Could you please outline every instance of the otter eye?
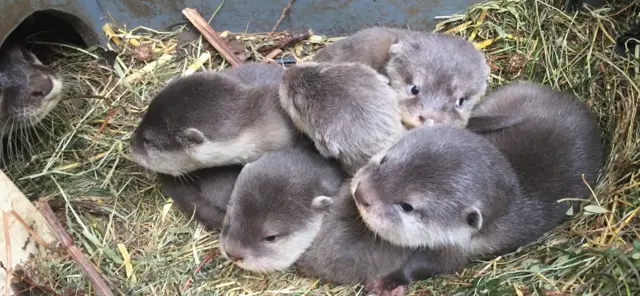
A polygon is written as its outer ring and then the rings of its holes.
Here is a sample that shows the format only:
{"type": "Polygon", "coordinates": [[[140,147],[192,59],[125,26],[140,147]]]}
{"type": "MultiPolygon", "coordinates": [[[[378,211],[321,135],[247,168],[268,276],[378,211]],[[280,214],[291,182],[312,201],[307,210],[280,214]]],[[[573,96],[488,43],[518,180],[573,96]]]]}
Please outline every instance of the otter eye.
{"type": "Polygon", "coordinates": [[[419,90],[417,86],[412,84],[410,84],[409,86],[408,84],[408,89],[410,93],[414,95],[418,95],[419,94],[419,90]]]}
{"type": "Polygon", "coordinates": [[[459,98],[456,102],[456,107],[461,107],[466,100],[466,98],[462,97],[464,98],[459,98]]]}
{"type": "Polygon", "coordinates": [[[270,235],[272,236],[268,236],[263,239],[268,242],[272,242],[276,240],[277,236],[275,235],[270,235]]]}
{"type": "Polygon", "coordinates": [[[399,203],[399,205],[403,211],[408,213],[414,210],[414,209],[410,204],[406,203],[399,203]]]}

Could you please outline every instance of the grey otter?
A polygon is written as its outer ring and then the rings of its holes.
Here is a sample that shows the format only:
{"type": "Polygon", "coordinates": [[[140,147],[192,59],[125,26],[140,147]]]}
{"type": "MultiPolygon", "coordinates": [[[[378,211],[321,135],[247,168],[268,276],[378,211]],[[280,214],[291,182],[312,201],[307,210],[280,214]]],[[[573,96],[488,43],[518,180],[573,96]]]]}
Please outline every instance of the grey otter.
{"type": "Polygon", "coordinates": [[[293,66],[287,70],[283,76],[279,92],[281,105],[290,117],[296,127],[313,140],[319,152],[326,157],[339,159],[348,173],[352,174],[369,160],[371,156],[390,145],[407,131],[401,123],[394,91],[388,86],[386,77],[378,73],[370,67],[363,64],[353,63],[339,63],[333,64],[312,62],[293,66]]]}
{"type": "Polygon", "coordinates": [[[424,124],[445,123],[458,127],[465,126],[473,108],[486,91],[490,69],[483,53],[475,48],[473,44],[460,37],[448,34],[436,33],[432,34],[411,35],[390,46],[390,57],[385,69],[391,85],[399,95],[399,105],[403,123],[410,128],[415,128],[424,124]]]}
{"type": "Polygon", "coordinates": [[[313,58],[313,61],[324,63],[334,63],[355,62],[365,64],[373,68],[381,74],[386,75],[386,65],[389,59],[389,50],[392,45],[398,42],[402,38],[414,34],[430,34],[426,32],[416,32],[405,29],[386,27],[368,27],[360,30],[349,36],[337,41],[318,51],[313,58]]]}
{"type": "MultiPolygon", "coordinates": [[[[520,81],[498,88],[488,95],[473,111],[468,128],[486,137],[505,155],[517,173],[525,193],[543,196],[555,204],[556,200],[568,197],[581,198],[591,194],[584,181],[592,185],[596,183],[598,175],[604,163],[604,149],[601,139],[601,134],[596,120],[586,104],[567,92],[556,91],[547,86],[525,81],[520,81]],[[485,124],[492,119],[496,119],[492,125],[485,124]]],[[[562,203],[557,205],[557,220],[562,220],[571,203],[562,203]]],[[[577,203],[572,204],[577,207],[577,203]]]]}
{"type": "Polygon", "coordinates": [[[348,183],[343,183],[344,175],[338,164],[319,155],[310,146],[304,149],[271,152],[244,168],[236,184],[225,219],[220,240],[222,254],[244,269],[260,272],[272,272],[286,269],[294,265],[306,275],[341,284],[373,280],[400,267],[409,254],[409,249],[395,246],[378,238],[366,228],[359,217],[353,201],[349,196],[348,183]]]}
{"type": "Polygon", "coordinates": [[[6,42],[0,50],[0,136],[5,136],[18,129],[32,126],[38,124],[58,104],[63,84],[62,80],[54,71],[43,65],[39,59],[22,45],[6,42]]]}
{"type": "Polygon", "coordinates": [[[483,118],[482,124],[469,120],[469,130],[474,130],[477,136],[471,136],[472,131],[459,130],[427,129],[408,135],[387,153],[377,156],[354,177],[353,191],[364,220],[373,231],[394,244],[428,248],[412,255],[403,268],[379,280],[370,283],[369,290],[380,295],[396,295],[402,292],[411,281],[422,280],[438,274],[453,272],[464,267],[474,259],[505,254],[534,241],[563,221],[571,203],[558,201],[567,198],[582,198],[588,195],[590,189],[583,183],[582,174],[588,183],[594,184],[603,163],[603,149],[597,124],[585,104],[568,94],[552,90],[548,87],[528,82],[520,82],[503,87],[493,92],[474,109],[473,116],[483,118]],[[422,153],[423,147],[440,153],[437,159],[430,159],[422,153]],[[465,147],[471,143],[482,144],[484,149],[465,147]],[[454,144],[467,148],[455,150],[454,144]],[[406,153],[412,146],[414,153],[406,153]],[[397,172],[403,166],[404,174],[397,172]],[[494,161],[485,161],[491,156],[494,161]]]}
{"type": "Polygon", "coordinates": [[[160,184],[163,191],[170,196],[179,209],[189,215],[193,215],[197,221],[210,228],[221,228],[228,202],[230,198],[237,178],[243,166],[237,165],[226,166],[201,169],[178,177],[162,174],[157,174],[157,180],[160,184]]]}
{"type": "Polygon", "coordinates": [[[150,170],[175,176],[202,168],[246,163],[257,159],[266,151],[277,150],[290,144],[295,131],[290,120],[280,107],[278,99],[278,86],[284,72],[282,66],[253,63],[234,69],[228,69],[217,72],[200,72],[171,81],[157,94],[150,104],[146,113],[131,137],[132,153],[136,162],[150,170]]]}

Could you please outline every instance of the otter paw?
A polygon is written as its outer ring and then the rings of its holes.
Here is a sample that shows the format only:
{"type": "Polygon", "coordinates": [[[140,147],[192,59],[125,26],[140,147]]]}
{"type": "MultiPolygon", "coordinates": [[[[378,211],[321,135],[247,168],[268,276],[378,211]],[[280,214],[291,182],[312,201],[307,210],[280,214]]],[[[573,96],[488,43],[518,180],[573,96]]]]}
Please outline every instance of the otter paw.
{"type": "Polygon", "coordinates": [[[367,283],[365,287],[365,295],[388,296],[403,296],[407,290],[408,286],[405,284],[400,284],[389,280],[381,279],[371,282],[367,283]]]}

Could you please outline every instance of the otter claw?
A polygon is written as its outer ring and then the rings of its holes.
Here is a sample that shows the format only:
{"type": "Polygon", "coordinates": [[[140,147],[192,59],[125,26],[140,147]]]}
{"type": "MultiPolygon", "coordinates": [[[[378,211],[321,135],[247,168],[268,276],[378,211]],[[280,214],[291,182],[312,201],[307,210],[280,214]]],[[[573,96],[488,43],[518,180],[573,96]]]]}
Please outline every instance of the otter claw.
{"type": "Polygon", "coordinates": [[[407,285],[399,284],[383,280],[377,280],[366,284],[365,289],[366,295],[387,296],[403,296],[407,290],[407,285]]]}

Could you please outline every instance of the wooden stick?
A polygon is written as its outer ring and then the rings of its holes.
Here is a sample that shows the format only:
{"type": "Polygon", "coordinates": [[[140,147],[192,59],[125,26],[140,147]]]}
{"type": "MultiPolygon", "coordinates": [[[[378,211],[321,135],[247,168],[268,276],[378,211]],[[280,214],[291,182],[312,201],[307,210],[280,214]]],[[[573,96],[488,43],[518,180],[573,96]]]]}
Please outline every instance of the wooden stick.
{"type": "Polygon", "coordinates": [[[262,59],[261,63],[275,63],[273,60],[278,54],[282,52],[282,50],[280,49],[276,49],[274,50],[262,59]]]}
{"type": "Polygon", "coordinates": [[[274,26],[271,32],[272,33],[274,33],[276,29],[284,18],[295,0],[290,0],[290,1],[286,7],[284,8],[282,13],[281,14],[281,15],[274,26]]]}
{"type": "Polygon", "coordinates": [[[214,31],[208,23],[195,9],[189,8],[185,8],[182,12],[185,16],[198,30],[213,47],[220,53],[223,58],[231,64],[231,66],[235,68],[241,66],[243,63],[231,50],[226,42],[221,39],[218,33],[214,31]]]}
{"type": "Polygon", "coordinates": [[[87,276],[99,295],[108,296],[112,296],[114,295],[110,288],[109,288],[100,274],[94,267],[90,261],[84,256],[79,248],[75,246],[72,238],[64,228],[51,209],[49,205],[46,201],[37,202],[37,206],[53,233],[60,242],[63,248],[66,249],[69,254],[74,260],[78,266],[82,269],[87,276]]]}
{"type": "Polygon", "coordinates": [[[282,49],[299,42],[307,39],[314,33],[310,30],[307,31],[307,32],[284,38],[279,42],[270,46],[266,46],[259,49],[257,51],[261,53],[270,52],[277,49],[282,49]]]}
{"type": "Polygon", "coordinates": [[[44,241],[22,218],[16,211],[12,209],[11,212],[18,222],[23,225],[23,226],[42,246],[48,249],[51,249],[51,246],[44,241]]]}
{"type": "Polygon", "coordinates": [[[5,261],[6,269],[6,280],[4,294],[5,296],[9,296],[11,291],[11,281],[13,270],[12,272],[11,253],[11,244],[9,228],[8,221],[8,216],[7,212],[3,212],[3,218],[2,216],[3,221],[4,233],[5,240],[6,256],[6,263],[5,261]]]}

